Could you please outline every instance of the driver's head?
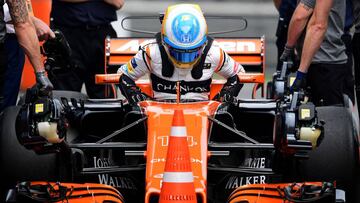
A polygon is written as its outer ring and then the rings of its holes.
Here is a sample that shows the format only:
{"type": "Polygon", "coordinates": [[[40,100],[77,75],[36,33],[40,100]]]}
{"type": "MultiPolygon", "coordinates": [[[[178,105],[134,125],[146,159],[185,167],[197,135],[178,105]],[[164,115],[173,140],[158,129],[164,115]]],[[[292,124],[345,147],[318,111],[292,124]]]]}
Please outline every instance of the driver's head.
{"type": "Polygon", "coordinates": [[[180,5],[169,6],[166,11],[162,25],[161,33],[165,49],[168,55],[170,60],[176,67],[185,69],[193,67],[199,60],[202,52],[207,41],[207,26],[206,21],[201,10],[200,6],[196,4],[178,4],[180,5]]]}

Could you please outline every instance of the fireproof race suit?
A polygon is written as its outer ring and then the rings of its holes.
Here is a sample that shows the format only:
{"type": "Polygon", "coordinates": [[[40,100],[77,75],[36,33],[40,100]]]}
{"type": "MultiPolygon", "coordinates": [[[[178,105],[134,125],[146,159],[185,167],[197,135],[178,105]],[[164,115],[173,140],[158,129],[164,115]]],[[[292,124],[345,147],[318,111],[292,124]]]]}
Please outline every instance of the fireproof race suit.
{"type": "MultiPolygon", "coordinates": [[[[118,72],[123,74],[126,78],[120,79],[120,83],[132,83],[129,80],[135,81],[149,72],[152,85],[153,97],[158,100],[176,99],[176,82],[179,81],[180,85],[181,99],[190,100],[208,100],[209,98],[210,86],[213,74],[217,73],[227,79],[229,79],[218,96],[221,97],[228,93],[236,98],[242,86],[239,80],[239,74],[245,72],[243,66],[235,61],[214,42],[214,43],[209,46],[207,54],[203,51],[203,58],[206,54],[205,60],[202,60],[202,67],[195,67],[191,69],[182,69],[175,67],[169,67],[170,65],[165,63],[166,54],[161,53],[161,45],[154,40],[154,41],[142,47],[138,53],[126,64],[120,67],[118,72]]],[[[121,90],[123,94],[127,94],[126,91],[121,90]]],[[[129,99],[130,95],[123,95],[129,99]]],[[[120,85],[120,89],[124,85],[120,85]]],[[[137,88],[132,86],[131,88],[137,88]]]]}

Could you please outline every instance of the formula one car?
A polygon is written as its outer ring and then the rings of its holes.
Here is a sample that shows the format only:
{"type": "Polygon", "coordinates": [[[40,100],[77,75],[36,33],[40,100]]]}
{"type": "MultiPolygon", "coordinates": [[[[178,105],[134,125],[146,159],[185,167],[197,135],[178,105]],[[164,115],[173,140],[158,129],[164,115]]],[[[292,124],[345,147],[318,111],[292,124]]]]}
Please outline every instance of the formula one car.
{"type": "MultiPolygon", "coordinates": [[[[345,195],[341,195],[344,190],[347,195],[351,191],[359,160],[358,134],[348,106],[316,107],[308,100],[305,92],[288,93],[289,74],[285,63],[283,71],[274,76],[271,99],[237,99],[229,104],[216,101],[200,101],[182,100],[180,95],[176,101],[144,101],[133,105],[122,99],[88,99],[84,94],[66,91],[54,91],[52,97],[39,95],[36,88],[28,89],[23,104],[5,110],[1,118],[0,160],[2,167],[1,178],[3,191],[16,187],[7,194],[8,202],[141,202],[149,203],[162,202],[235,202],[345,202],[345,195]],[[181,111],[184,121],[182,133],[187,134],[185,149],[189,151],[189,156],[185,158],[190,164],[194,197],[182,196],[176,193],[163,198],[165,166],[170,159],[168,151],[177,151],[170,147],[176,111],[181,111]],[[111,196],[111,199],[94,200],[98,196],[111,196]]],[[[229,54],[245,66],[247,73],[242,76],[242,83],[257,83],[252,96],[260,86],[264,95],[264,38],[233,38],[216,40],[227,45],[229,54]]],[[[108,39],[107,51],[107,65],[113,66],[127,62],[141,42],[147,39],[108,39]]],[[[117,82],[119,76],[115,74],[97,75],[97,83],[102,84],[112,84],[117,82]]],[[[210,99],[221,89],[222,82],[214,80],[211,89],[210,99]]],[[[137,81],[143,91],[151,96],[151,89],[148,81],[137,81]]]]}

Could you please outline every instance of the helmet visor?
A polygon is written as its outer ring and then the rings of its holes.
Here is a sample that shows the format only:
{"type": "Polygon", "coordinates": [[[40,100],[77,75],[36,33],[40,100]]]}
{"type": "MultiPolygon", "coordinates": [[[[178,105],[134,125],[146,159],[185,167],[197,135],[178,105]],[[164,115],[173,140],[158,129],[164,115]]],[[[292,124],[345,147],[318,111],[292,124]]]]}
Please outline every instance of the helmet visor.
{"type": "Polygon", "coordinates": [[[189,50],[184,50],[173,48],[167,45],[168,53],[170,56],[171,57],[179,63],[191,63],[195,61],[201,56],[203,48],[203,46],[200,47],[195,49],[189,50]]]}

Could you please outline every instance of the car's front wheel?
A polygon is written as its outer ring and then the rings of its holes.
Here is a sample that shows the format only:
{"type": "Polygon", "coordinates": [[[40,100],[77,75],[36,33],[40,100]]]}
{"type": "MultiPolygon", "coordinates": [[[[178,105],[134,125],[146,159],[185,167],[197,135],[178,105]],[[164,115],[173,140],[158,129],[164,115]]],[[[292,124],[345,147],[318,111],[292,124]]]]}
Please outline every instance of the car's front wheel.
{"type": "Polygon", "coordinates": [[[298,167],[298,171],[301,177],[308,181],[337,181],[338,186],[344,186],[343,188],[348,190],[352,188],[356,180],[357,173],[359,173],[359,157],[358,152],[359,146],[357,140],[357,136],[352,117],[347,108],[334,106],[328,106],[324,107],[317,107],[318,119],[325,121],[324,130],[324,138],[319,147],[310,152],[309,159],[300,161],[298,167]]]}

